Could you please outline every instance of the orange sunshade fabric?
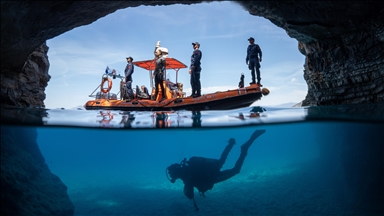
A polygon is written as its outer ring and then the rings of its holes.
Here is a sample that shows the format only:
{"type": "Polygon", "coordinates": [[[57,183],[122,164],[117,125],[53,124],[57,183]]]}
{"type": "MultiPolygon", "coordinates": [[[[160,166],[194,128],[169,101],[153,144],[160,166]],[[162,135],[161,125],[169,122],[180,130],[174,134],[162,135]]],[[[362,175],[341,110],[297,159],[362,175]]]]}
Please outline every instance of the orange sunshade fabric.
{"type": "MultiPolygon", "coordinates": [[[[154,58],[153,60],[137,61],[133,62],[133,64],[139,67],[147,70],[151,70],[151,71],[155,70],[156,64],[154,58]]],[[[166,58],[166,69],[174,69],[187,68],[187,66],[181,62],[176,59],[172,58],[166,58]]]]}

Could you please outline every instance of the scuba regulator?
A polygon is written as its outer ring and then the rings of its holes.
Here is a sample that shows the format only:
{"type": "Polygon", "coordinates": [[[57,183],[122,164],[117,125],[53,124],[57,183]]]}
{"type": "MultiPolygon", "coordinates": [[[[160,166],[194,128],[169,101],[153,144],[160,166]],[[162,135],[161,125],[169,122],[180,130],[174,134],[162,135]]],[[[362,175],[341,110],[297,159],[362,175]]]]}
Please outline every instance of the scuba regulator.
{"type": "Polygon", "coordinates": [[[186,158],[184,158],[179,164],[175,163],[166,168],[166,175],[168,179],[172,183],[173,183],[179,178],[181,171],[186,165],[186,158]]]}
{"type": "MultiPolygon", "coordinates": [[[[185,157],[179,164],[175,163],[166,168],[166,175],[168,179],[169,179],[171,183],[175,183],[176,179],[180,178],[182,174],[183,170],[183,168],[187,166],[187,161],[185,157]],[[168,175],[169,173],[169,177],[168,175]]],[[[194,198],[192,198],[194,205],[195,211],[199,211],[199,209],[196,203],[194,198]]]]}

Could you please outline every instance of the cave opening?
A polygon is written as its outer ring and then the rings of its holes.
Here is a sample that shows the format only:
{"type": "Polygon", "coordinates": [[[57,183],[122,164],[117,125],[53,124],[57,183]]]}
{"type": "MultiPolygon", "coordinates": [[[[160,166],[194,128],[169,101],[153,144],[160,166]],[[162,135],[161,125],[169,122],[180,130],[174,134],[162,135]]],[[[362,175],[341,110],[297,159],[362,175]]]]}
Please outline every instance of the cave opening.
{"type": "MultiPolygon", "coordinates": [[[[235,2],[227,1],[185,5],[155,6],[143,6],[121,9],[100,19],[89,25],[79,27],[47,41],[50,66],[49,72],[51,79],[46,88],[46,98],[44,102],[47,108],[69,108],[81,107],[90,99],[88,95],[99,85],[101,77],[107,66],[114,69],[122,75],[126,64],[126,57],[131,56],[137,61],[153,59],[153,51],[157,41],[161,41],[161,46],[169,48],[169,56],[178,59],[189,67],[192,50],[191,43],[196,41],[200,43],[203,54],[201,80],[203,93],[221,91],[237,87],[241,74],[244,73],[246,85],[251,81],[251,73],[245,61],[249,37],[255,37],[255,42],[262,48],[261,76],[263,85],[271,90],[272,94],[261,101],[257,101],[254,105],[265,105],[296,104],[302,101],[307,93],[307,85],[303,78],[303,66],[305,57],[298,50],[298,40],[289,37],[283,29],[276,26],[265,18],[250,15],[244,8],[235,2]]],[[[144,85],[149,86],[148,72],[140,68],[135,68],[133,87],[144,85]]],[[[179,71],[178,81],[184,84],[184,91],[190,93],[190,89],[188,69],[183,69],[179,71]]],[[[115,94],[119,91],[117,82],[111,89],[115,94]]],[[[175,79],[175,73],[168,72],[171,79],[175,79]]]]}

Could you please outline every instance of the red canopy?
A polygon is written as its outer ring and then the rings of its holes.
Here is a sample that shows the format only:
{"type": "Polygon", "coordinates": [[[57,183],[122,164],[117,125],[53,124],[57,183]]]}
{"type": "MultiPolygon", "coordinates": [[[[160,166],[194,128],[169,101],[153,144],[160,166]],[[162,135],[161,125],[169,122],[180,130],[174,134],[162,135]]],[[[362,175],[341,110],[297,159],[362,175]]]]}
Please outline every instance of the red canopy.
{"type": "MultiPolygon", "coordinates": [[[[187,68],[187,66],[181,62],[174,58],[166,58],[166,69],[176,69],[187,68]]],[[[156,65],[155,64],[155,59],[152,60],[138,61],[133,62],[133,64],[139,67],[147,70],[151,70],[151,71],[155,70],[156,65]]]]}

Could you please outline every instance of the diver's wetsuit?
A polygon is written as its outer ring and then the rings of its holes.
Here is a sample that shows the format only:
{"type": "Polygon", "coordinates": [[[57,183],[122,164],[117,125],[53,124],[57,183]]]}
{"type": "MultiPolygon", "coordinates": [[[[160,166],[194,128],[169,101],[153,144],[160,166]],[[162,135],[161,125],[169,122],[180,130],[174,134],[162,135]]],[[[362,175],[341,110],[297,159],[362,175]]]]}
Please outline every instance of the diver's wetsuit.
{"type": "MultiPolygon", "coordinates": [[[[191,157],[189,161],[186,162],[187,166],[184,167],[184,174],[181,178],[184,183],[184,194],[190,199],[194,198],[193,188],[196,187],[200,193],[204,196],[205,191],[212,189],[215,183],[218,183],[226,180],[234,176],[239,173],[243,164],[249,148],[252,144],[255,138],[252,138],[241,146],[241,151],[240,155],[233,168],[221,171],[220,170],[225,162],[228,155],[235,143],[229,143],[225,148],[221,155],[220,160],[200,157],[191,157]]],[[[265,132],[260,132],[259,136],[265,132]]]]}
{"type": "Polygon", "coordinates": [[[198,211],[198,208],[194,199],[194,188],[195,186],[203,197],[206,191],[212,189],[215,183],[221,182],[226,180],[234,176],[239,173],[243,164],[249,148],[255,140],[258,137],[263,134],[266,130],[256,130],[251,136],[249,140],[241,146],[241,151],[240,155],[233,168],[221,171],[220,170],[225,162],[228,155],[235,143],[235,139],[231,138],[228,144],[225,148],[221,155],[220,159],[213,159],[201,157],[191,157],[187,162],[185,158],[180,164],[173,164],[167,168],[169,174],[171,178],[169,180],[173,183],[180,178],[184,183],[184,194],[188,199],[193,199],[196,211],[198,211]]]}
{"type": "Polygon", "coordinates": [[[132,62],[128,62],[125,69],[125,79],[127,91],[128,94],[131,99],[135,96],[134,95],[132,88],[132,81],[133,83],[132,75],[134,72],[134,66],[132,62]]]}
{"type": "MultiPolygon", "coordinates": [[[[249,140],[244,144],[241,147],[241,152],[239,157],[235,164],[235,166],[231,169],[220,171],[219,175],[216,178],[216,179],[215,183],[221,182],[226,180],[230,178],[239,173],[244,162],[246,155],[247,157],[248,150],[251,145],[254,142],[249,140]]],[[[225,155],[226,158],[228,154],[230,150],[229,148],[228,153],[226,153],[226,151],[228,147],[229,146],[227,146],[222,155],[222,158],[225,153],[227,154],[225,155]]],[[[225,161],[225,159],[224,158],[223,165],[225,161]]],[[[220,160],[222,159],[221,157],[220,160]]]]}
{"type": "Polygon", "coordinates": [[[154,99],[156,100],[157,97],[159,92],[159,85],[161,89],[162,98],[160,100],[165,99],[165,89],[163,83],[165,71],[166,65],[166,61],[164,57],[162,56],[156,60],[156,67],[154,71],[155,85],[155,90],[154,99]]]}

